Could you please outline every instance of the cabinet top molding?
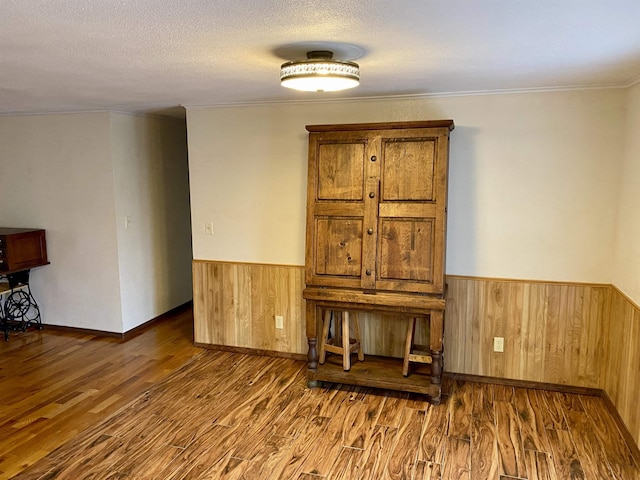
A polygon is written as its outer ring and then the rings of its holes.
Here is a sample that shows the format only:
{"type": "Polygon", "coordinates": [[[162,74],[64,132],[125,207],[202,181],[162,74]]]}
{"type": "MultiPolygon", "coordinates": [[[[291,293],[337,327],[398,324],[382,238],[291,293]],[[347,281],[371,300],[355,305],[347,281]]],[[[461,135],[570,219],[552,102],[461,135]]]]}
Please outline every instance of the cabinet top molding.
{"type": "Polygon", "coordinates": [[[400,129],[423,128],[448,128],[449,132],[455,128],[454,121],[450,119],[446,120],[413,121],[397,122],[367,123],[340,124],[318,125],[307,125],[306,130],[310,132],[348,131],[369,130],[383,130],[400,129]]]}
{"type": "Polygon", "coordinates": [[[11,235],[15,234],[28,233],[36,231],[40,231],[43,229],[35,228],[14,228],[0,227],[0,235],[11,235]]]}

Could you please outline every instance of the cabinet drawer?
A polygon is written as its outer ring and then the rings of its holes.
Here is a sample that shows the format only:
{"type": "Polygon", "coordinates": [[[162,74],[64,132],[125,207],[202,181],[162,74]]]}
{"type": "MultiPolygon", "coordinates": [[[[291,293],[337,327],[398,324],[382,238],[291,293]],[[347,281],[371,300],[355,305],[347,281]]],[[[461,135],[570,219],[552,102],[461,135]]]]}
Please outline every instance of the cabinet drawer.
{"type": "Polygon", "coordinates": [[[24,269],[47,264],[46,240],[44,230],[13,229],[1,229],[3,234],[0,237],[0,272],[13,271],[24,269]]]}

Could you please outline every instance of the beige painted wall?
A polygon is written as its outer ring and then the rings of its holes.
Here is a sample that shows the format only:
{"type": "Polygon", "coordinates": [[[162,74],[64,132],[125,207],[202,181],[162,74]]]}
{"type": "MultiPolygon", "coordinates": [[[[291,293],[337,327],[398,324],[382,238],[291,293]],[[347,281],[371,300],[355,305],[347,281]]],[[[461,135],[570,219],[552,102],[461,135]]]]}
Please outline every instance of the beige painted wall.
{"type": "Polygon", "coordinates": [[[32,289],[41,307],[44,323],[120,333],[135,327],[191,299],[191,259],[188,178],[185,124],[175,120],[104,112],[87,114],[60,114],[0,117],[0,225],[10,227],[34,227],[46,229],[50,265],[32,270],[32,289]],[[128,229],[124,229],[124,215],[131,216],[132,222],[128,229]]]}
{"type": "Polygon", "coordinates": [[[628,89],[626,100],[625,148],[620,176],[618,218],[616,234],[615,255],[614,284],[640,306],[640,149],[640,83],[628,89]]]}
{"type": "Polygon", "coordinates": [[[194,259],[300,265],[304,264],[304,237],[307,139],[306,124],[415,120],[453,118],[456,123],[451,142],[447,274],[583,282],[611,282],[617,182],[623,148],[625,90],[611,89],[537,93],[292,104],[187,109],[194,259]],[[205,235],[204,222],[213,221],[214,235],[205,235]]]}
{"type": "Polygon", "coordinates": [[[0,225],[8,227],[33,227],[46,229],[48,255],[51,265],[34,269],[31,274],[32,289],[41,307],[44,323],[118,332],[122,330],[115,222],[114,190],[108,113],[18,116],[0,117],[0,225]]]}
{"type": "Polygon", "coordinates": [[[119,273],[121,296],[123,331],[127,331],[191,299],[191,249],[188,166],[186,143],[186,126],[184,120],[111,113],[111,147],[113,162],[119,273]],[[130,220],[125,227],[125,216],[130,220]]]}

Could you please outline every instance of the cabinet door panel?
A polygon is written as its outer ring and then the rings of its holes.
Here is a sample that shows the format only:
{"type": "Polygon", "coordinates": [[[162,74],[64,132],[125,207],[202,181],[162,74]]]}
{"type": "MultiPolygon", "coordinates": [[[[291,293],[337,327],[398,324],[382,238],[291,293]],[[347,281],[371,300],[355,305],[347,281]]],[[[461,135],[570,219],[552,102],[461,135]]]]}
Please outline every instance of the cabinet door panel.
{"type": "Polygon", "coordinates": [[[309,155],[308,219],[307,230],[307,259],[306,280],[307,284],[356,288],[361,284],[363,245],[363,223],[365,207],[365,184],[367,163],[366,159],[369,140],[359,132],[346,135],[330,132],[319,134],[312,134],[310,138],[309,155]]]}
{"type": "Polygon", "coordinates": [[[318,147],[318,177],[317,197],[318,201],[344,200],[361,201],[363,197],[363,185],[365,158],[365,145],[361,142],[355,143],[321,143],[318,147]]]}
{"type": "Polygon", "coordinates": [[[397,217],[414,218],[418,217],[422,218],[426,217],[431,218],[435,218],[438,213],[437,206],[433,204],[406,203],[392,202],[387,202],[385,203],[381,203],[378,207],[379,213],[379,217],[397,217]]]}
{"type": "Polygon", "coordinates": [[[433,220],[409,219],[382,219],[380,223],[380,242],[379,281],[414,281],[431,283],[433,279],[433,256],[432,247],[434,239],[433,220]]]}
{"type": "Polygon", "coordinates": [[[316,218],[316,254],[315,275],[345,276],[359,278],[361,274],[362,258],[362,220],[350,218],[316,218]]]}
{"type": "Polygon", "coordinates": [[[434,180],[435,156],[435,142],[432,138],[424,139],[384,139],[382,143],[383,155],[381,184],[383,201],[435,201],[434,180]]]}
{"type": "Polygon", "coordinates": [[[357,288],[370,291],[395,291],[442,295],[444,291],[444,265],[446,217],[446,191],[449,127],[445,125],[425,129],[416,124],[408,124],[406,129],[390,124],[381,124],[379,128],[333,130],[334,126],[320,126],[310,130],[307,210],[306,279],[307,285],[357,288]]]}

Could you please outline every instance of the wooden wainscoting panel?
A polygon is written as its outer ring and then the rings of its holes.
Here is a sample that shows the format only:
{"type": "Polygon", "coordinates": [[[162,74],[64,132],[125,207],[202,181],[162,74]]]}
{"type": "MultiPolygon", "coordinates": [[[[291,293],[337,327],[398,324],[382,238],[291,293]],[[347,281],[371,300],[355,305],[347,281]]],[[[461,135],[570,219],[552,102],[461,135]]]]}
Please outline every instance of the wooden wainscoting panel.
{"type": "Polygon", "coordinates": [[[304,285],[304,267],[297,266],[266,265],[193,260],[195,343],[202,344],[232,346],[292,353],[307,353],[307,346],[304,329],[305,313],[302,296],[304,285]],[[283,316],[284,327],[281,331],[275,328],[275,315],[283,316]]]}
{"type": "MultiPolygon", "coordinates": [[[[264,351],[274,351],[307,355],[307,346],[305,331],[305,312],[302,294],[304,286],[304,267],[193,260],[195,343],[203,345],[218,345],[248,348],[264,351]],[[284,316],[285,329],[275,330],[275,314],[284,316]]],[[[401,358],[404,353],[404,345],[408,320],[390,315],[359,313],[363,346],[366,354],[401,358]]],[[[416,328],[416,343],[429,344],[429,332],[426,322],[418,322],[416,328]]]]}
{"type": "Polygon", "coordinates": [[[599,361],[603,351],[610,292],[610,285],[548,283],[516,280],[503,280],[448,276],[447,304],[445,330],[445,371],[596,388],[601,387],[599,361]],[[504,353],[493,352],[493,337],[504,337],[504,353]]]}
{"type": "Polygon", "coordinates": [[[606,355],[603,359],[603,388],[613,403],[635,441],[636,445],[640,445],[640,409],[638,405],[638,394],[640,387],[640,308],[636,305],[617,289],[612,288],[611,313],[606,336],[607,342],[606,355]]]}
{"type": "MultiPolygon", "coordinates": [[[[390,315],[364,313],[360,313],[362,336],[362,343],[365,354],[369,355],[386,356],[398,358],[403,358],[409,317],[390,315]]],[[[414,339],[414,344],[425,345],[429,345],[429,329],[428,322],[424,321],[417,321],[414,339]]]]}
{"type": "MultiPolygon", "coordinates": [[[[613,347],[607,342],[611,289],[610,285],[576,284],[448,276],[447,305],[445,327],[445,370],[450,372],[596,388],[603,388],[603,353],[613,347]],[[493,352],[493,337],[504,337],[504,353],[493,352]]],[[[302,292],[304,285],[304,267],[205,261],[196,260],[193,265],[194,291],[195,341],[200,344],[223,345],[300,354],[307,353],[302,292]],[[285,324],[284,330],[275,330],[274,315],[283,315],[285,324]]],[[[406,318],[360,313],[363,347],[366,355],[402,357],[407,325],[406,318]]],[[[428,326],[419,321],[416,334],[417,343],[428,343],[428,326]]],[[[623,352],[614,353],[606,363],[612,371],[621,366],[623,352]]],[[[620,381],[610,379],[606,389],[616,403],[620,381]]]]}

